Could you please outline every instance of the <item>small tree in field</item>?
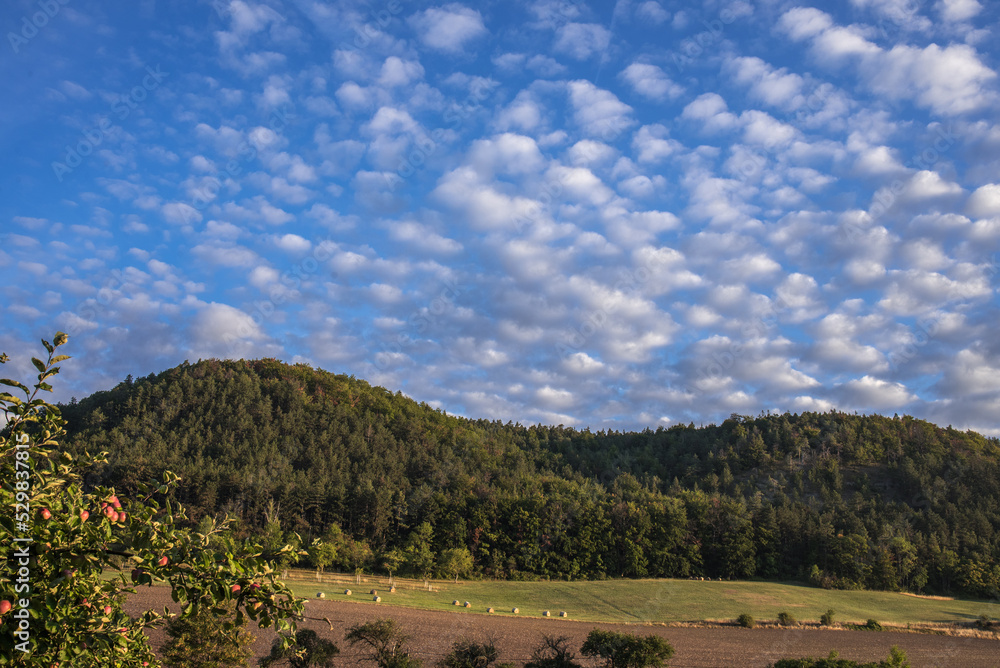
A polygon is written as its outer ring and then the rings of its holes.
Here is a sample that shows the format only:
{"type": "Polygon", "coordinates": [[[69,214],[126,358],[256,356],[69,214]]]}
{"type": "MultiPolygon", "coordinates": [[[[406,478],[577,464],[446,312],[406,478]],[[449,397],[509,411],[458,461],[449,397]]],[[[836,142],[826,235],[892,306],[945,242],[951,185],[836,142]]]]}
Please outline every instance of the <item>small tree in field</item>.
{"type": "Polygon", "coordinates": [[[229,604],[218,608],[203,607],[198,612],[187,617],[175,617],[167,623],[166,632],[169,639],[163,648],[164,664],[167,668],[241,668],[249,666],[248,662],[253,653],[250,647],[256,638],[246,630],[245,623],[240,627],[233,643],[218,643],[218,638],[233,626],[234,604],[229,604]]]}
{"type": "Polygon", "coordinates": [[[409,636],[402,632],[394,620],[390,619],[379,619],[351,627],[345,637],[352,647],[359,644],[369,647],[369,659],[373,661],[381,668],[420,668],[422,662],[417,659],[409,657],[407,646],[409,636]]]}
{"type": "Polygon", "coordinates": [[[674,655],[674,648],[661,637],[654,635],[640,637],[628,634],[594,629],[588,635],[581,649],[582,656],[599,657],[605,660],[604,668],[661,668],[674,655]]]}
{"type": "Polygon", "coordinates": [[[496,664],[500,653],[493,640],[481,643],[465,639],[453,644],[452,651],[438,663],[439,668],[489,668],[495,666],[495,668],[513,668],[513,664],[506,663],[496,664]]]}
{"type": "Polygon", "coordinates": [[[452,548],[443,550],[439,556],[438,567],[441,572],[455,578],[456,584],[460,575],[467,574],[471,572],[473,568],[473,559],[470,551],[466,548],[452,548]]]}
{"type": "Polygon", "coordinates": [[[32,390],[17,380],[1,378],[0,407],[6,424],[0,431],[0,506],[10,510],[0,513],[0,563],[0,610],[12,608],[1,617],[0,652],[4,665],[19,667],[60,665],[64,668],[139,668],[161,665],[143,631],[165,622],[163,616],[151,610],[133,619],[123,610],[123,601],[135,586],[163,582],[171,586],[173,599],[180,604],[182,619],[230,602],[235,610],[235,623],[223,625],[216,635],[216,645],[238,646],[242,625],[246,617],[285,632],[294,629],[294,620],[302,614],[303,606],[276,577],[272,557],[253,542],[237,542],[226,531],[226,520],[207,534],[181,528],[187,518],[183,508],[158,502],[180,479],[166,471],[163,482],[140,486],[138,499],[120,499],[112,488],[85,486],[82,474],[107,460],[106,454],[73,456],[58,445],[65,427],[58,408],[37,396],[52,389],[47,381],[60,372],[56,364],[69,358],[54,351],[67,342],[67,335],[58,332],[52,343],[41,341],[48,353],[47,360],[31,359],[39,374],[32,390]],[[133,567],[130,576],[103,577],[104,571],[115,569],[124,559],[133,567]]]}
{"type": "Polygon", "coordinates": [[[280,639],[276,639],[272,646],[270,656],[260,659],[259,664],[262,668],[286,665],[292,668],[310,668],[314,666],[321,668],[329,668],[333,666],[333,657],[340,653],[339,649],[333,642],[319,637],[315,631],[309,629],[296,631],[294,643],[290,646],[283,646],[280,639]]]}
{"type": "Polygon", "coordinates": [[[542,644],[534,649],[531,661],[525,664],[524,668],[583,668],[580,664],[575,661],[575,655],[568,647],[568,638],[564,636],[560,637],[554,637],[545,635],[542,644]]]}

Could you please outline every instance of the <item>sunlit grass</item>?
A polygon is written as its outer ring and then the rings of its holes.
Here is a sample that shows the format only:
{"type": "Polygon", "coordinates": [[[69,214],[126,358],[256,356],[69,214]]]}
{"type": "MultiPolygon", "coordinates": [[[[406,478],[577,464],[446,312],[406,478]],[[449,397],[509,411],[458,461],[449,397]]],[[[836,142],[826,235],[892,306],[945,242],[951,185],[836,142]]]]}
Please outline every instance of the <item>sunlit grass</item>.
{"type": "Polygon", "coordinates": [[[966,600],[935,600],[888,592],[827,590],[791,583],[669,580],[624,580],[563,582],[431,581],[431,592],[420,581],[398,581],[396,593],[389,593],[387,578],[365,577],[359,585],[352,576],[324,576],[324,582],[309,581],[307,574],[300,573],[286,582],[297,595],[314,599],[319,591],[329,600],[353,601],[373,605],[390,605],[467,613],[483,613],[492,606],[498,615],[510,615],[513,607],[519,607],[519,616],[539,617],[547,609],[555,619],[562,610],[575,620],[641,623],[732,620],[742,613],[748,613],[759,620],[775,620],[780,611],[787,611],[799,621],[818,621],[821,614],[833,608],[836,622],[863,622],[870,618],[892,624],[948,623],[973,621],[984,614],[1000,619],[1000,603],[966,600]],[[369,592],[376,588],[383,601],[375,604],[369,592]],[[348,587],[353,591],[350,597],[343,593],[348,587]],[[472,604],[472,608],[463,608],[465,600],[472,604]]]}

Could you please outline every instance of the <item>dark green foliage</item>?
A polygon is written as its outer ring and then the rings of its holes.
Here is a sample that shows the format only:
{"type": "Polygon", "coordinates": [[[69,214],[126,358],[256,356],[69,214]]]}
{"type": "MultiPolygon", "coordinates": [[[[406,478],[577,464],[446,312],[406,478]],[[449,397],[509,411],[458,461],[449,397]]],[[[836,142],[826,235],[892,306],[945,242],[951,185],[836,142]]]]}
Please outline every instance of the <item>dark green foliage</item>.
{"type": "Polygon", "coordinates": [[[834,614],[835,616],[834,610],[830,609],[827,612],[822,614],[820,620],[821,625],[825,626],[829,626],[833,625],[834,614]]]}
{"type": "Polygon", "coordinates": [[[783,611],[779,612],[777,620],[779,625],[784,626],[794,626],[798,624],[795,618],[788,612],[783,611]]]}
{"type": "Polygon", "coordinates": [[[311,630],[301,630],[296,632],[294,645],[283,649],[279,640],[275,640],[272,646],[270,655],[259,660],[259,665],[265,668],[287,665],[291,668],[309,668],[315,666],[321,668],[331,668],[334,664],[332,659],[340,653],[339,649],[333,642],[319,637],[317,633],[311,630]]]}
{"type": "Polygon", "coordinates": [[[525,664],[524,668],[583,668],[580,664],[575,661],[576,657],[574,652],[568,646],[568,637],[563,636],[557,637],[545,635],[543,639],[543,643],[533,650],[531,661],[525,664]]]}
{"type": "Polygon", "coordinates": [[[983,614],[976,620],[976,626],[981,629],[986,630],[993,628],[993,621],[991,617],[987,614],[983,614]]]}
{"type": "Polygon", "coordinates": [[[245,534],[264,535],[273,546],[302,534],[304,547],[317,537],[340,532],[335,553],[317,552],[309,565],[351,572],[358,568],[414,575],[462,573],[511,578],[690,577],[806,579],[822,587],[930,590],[991,598],[1000,592],[1000,441],[906,417],[859,416],[835,412],[731,417],[720,424],[620,433],[456,418],[354,378],[267,359],[251,361],[201,361],[142,378],[62,407],[75,450],[110,451],[110,462],[96,481],[127,490],[169,468],[186,481],[174,496],[192,509],[192,516],[238,514],[245,534]]]}
{"type": "Polygon", "coordinates": [[[739,626],[746,628],[754,628],[756,624],[754,617],[747,613],[742,613],[744,614],[739,615],[736,621],[739,626]]]}
{"type": "Polygon", "coordinates": [[[588,657],[598,657],[605,660],[604,668],[655,668],[667,665],[666,663],[674,654],[674,648],[661,637],[654,635],[642,637],[624,633],[594,629],[588,635],[581,649],[582,655],[588,657]]]}
{"type": "Polygon", "coordinates": [[[352,647],[360,644],[368,649],[368,658],[373,661],[381,668],[419,668],[423,664],[420,660],[410,657],[407,647],[408,637],[393,619],[378,619],[351,627],[345,637],[352,647]]]}
{"type": "Polygon", "coordinates": [[[437,665],[441,668],[500,668],[510,664],[496,664],[500,653],[492,640],[485,642],[477,642],[466,639],[455,642],[450,653],[443,658],[437,665]]]}
{"type": "Polygon", "coordinates": [[[166,626],[166,633],[169,638],[162,650],[165,668],[238,668],[249,666],[248,661],[252,655],[251,645],[254,641],[254,636],[246,631],[246,622],[241,626],[235,637],[235,642],[220,642],[224,628],[235,624],[233,606],[229,605],[226,613],[218,613],[211,607],[200,607],[197,613],[185,618],[174,617],[166,626]]]}
{"type": "Polygon", "coordinates": [[[869,619],[863,624],[845,624],[844,626],[852,630],[882,631],[883,629],[882,625],[877,620],[869,619]]]}
{"type": "Polygon", "coordinates": [[[905,652],[897,646],[893,646],[890,650],[890,654],[888,658],[882,661],[861,663],[844,659],[839,659],[837,651],[831,651],[828,658],[782,659],[773,664],[771,668],[910,668],[905,652]]]}

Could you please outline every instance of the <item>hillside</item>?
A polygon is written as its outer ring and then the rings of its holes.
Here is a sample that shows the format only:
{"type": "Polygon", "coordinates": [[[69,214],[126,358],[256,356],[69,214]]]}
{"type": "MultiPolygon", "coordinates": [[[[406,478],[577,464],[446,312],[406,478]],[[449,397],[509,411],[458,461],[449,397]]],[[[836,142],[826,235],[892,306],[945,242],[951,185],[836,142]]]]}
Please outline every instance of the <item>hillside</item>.
{"type": "Polygon", "coordinates": [[[826,587],[896,589],[996,596],[1000,586],[1000,441],[906,417],[859,416],[840,413],[732,417],[721,424],[620,433],[460,419],[354,378],[268,359],[251,361],[202,361],[123,383],[63,408],[71,448],[109,451],[111,464],[98,475],[106,482],[126,489],[169,468],[185,479],[178,499],[191,508],[193,518],[225,512],[241,516],[245,531],[332,537],[340,546],[334,566],[446,575],[458,547],[470,551],[475,572],[497,577],[658,577],[807,578],[826,587]]]}

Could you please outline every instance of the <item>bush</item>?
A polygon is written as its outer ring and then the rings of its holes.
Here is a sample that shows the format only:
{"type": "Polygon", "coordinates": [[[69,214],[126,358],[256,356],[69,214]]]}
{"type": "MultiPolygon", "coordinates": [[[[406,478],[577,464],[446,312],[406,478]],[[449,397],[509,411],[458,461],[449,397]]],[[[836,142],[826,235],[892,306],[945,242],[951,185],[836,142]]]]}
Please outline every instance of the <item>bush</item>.
{"type": "Polygon", "coordinates": [[[394,620],[390,619],[378,619],[351,627],[345,637],[352,647],[358,644],[366,645],[370,649],[369,659],[375,662],[379,668],[418,668],[423,664],[420,660],[410,657],[407,649],[408,635],[403,633],[394,620]]]}
{"type": "Polygon", "coordinates": [[[568,638],[564,636],[554,637],[545,635],[542,644],[534,649],[531,660],[523,668],[583,668],[575,660],[576,656],[568,647],[568,638]]]}
{"type": "Polygon", "coordinates": [[[783,611],[778,614],[778,624],[782,626],[794,626],[798,623],[795,619],[790,613],[783,611]]]}
{"type": "Polygon", "coordinates": [[[674,653],[673,647],[661,637],[654,635],[640,637],[618,632],[593,629],[588,635],[581,649],[582,656],[603,658],[605,668],[658,668],[664,666],[674,653]]]}
{"type": "Polygon", "coordinates": [[[990,616],[986,614],[982,614],[976,621],[976,626],[981,629],[986,630],[990,629],[993,625],[993,621],[990,616]]]}
{"type": "Polygon", "coordinates": [[[291,646],[283,647],[279,640],[274,640],[269,657],[261,658],[258,664],[263,668],[267,668],[273,665],[283,665],[278,662],[287,661],[290,668],[308,668],[315,666],[322,668],[329,668],[333,666],[333,657],[339,654],[339,649],[333,642],[319,637],[315,631],[309,630],[296,631],[294,642],[291,646]]]}
{"type": "Polygon", "coordinates": [[[821,625],[825,626],[829,626],[833,625],[834,614],[834,610],[830,609],[827,612],[821,615],[820,620],[821,625]]]}
{"type": "Polygon", "coordinates": [[[736,621],[739,626],[746,628],[754,628],[756,624],[754,619],[751,615],[747,613],[743,613],[738,617],[736,621]]]}
{"type": "Polygon", "coordinates": [[[499,652],[493,640],[481,643],[463,639],[453,644],[452,651],[437,664],[441,668],[486,668],[494,666],[499,657],[499,652]]]}
{"type": "Polygon", "coordinates": [[[169,639],[163,648],[164,666],[168,668],[240,668],[249,666],[248,661],[252,655],[251,645],[256,638],[246,630],[245,621],[241,624],[234,643],[219,643],[226,625],[233,625],[234,605],[225,606],[227,613],[218,615],[212,608],[204,607],[188,617],[175,617],[167,624],[166,633],[169,639]]]}
{"type": "Polygon", "coordinates": [[[880,623],[876,620],[872,619],[868,619],[864,625],[864,629],[875,631],[882,631],[882,627],[880,623]]]}
{"type": "Polygon", "coordinates": [[[905,653],[897,646],[892,646],[888,659],[878,662],[860,663],[845,659],[839,659],[837,651],[831,651],[829,656],[825,659],[817,658],[783,659],[772,664],[772,668],[911,668],[905,653]]]}

